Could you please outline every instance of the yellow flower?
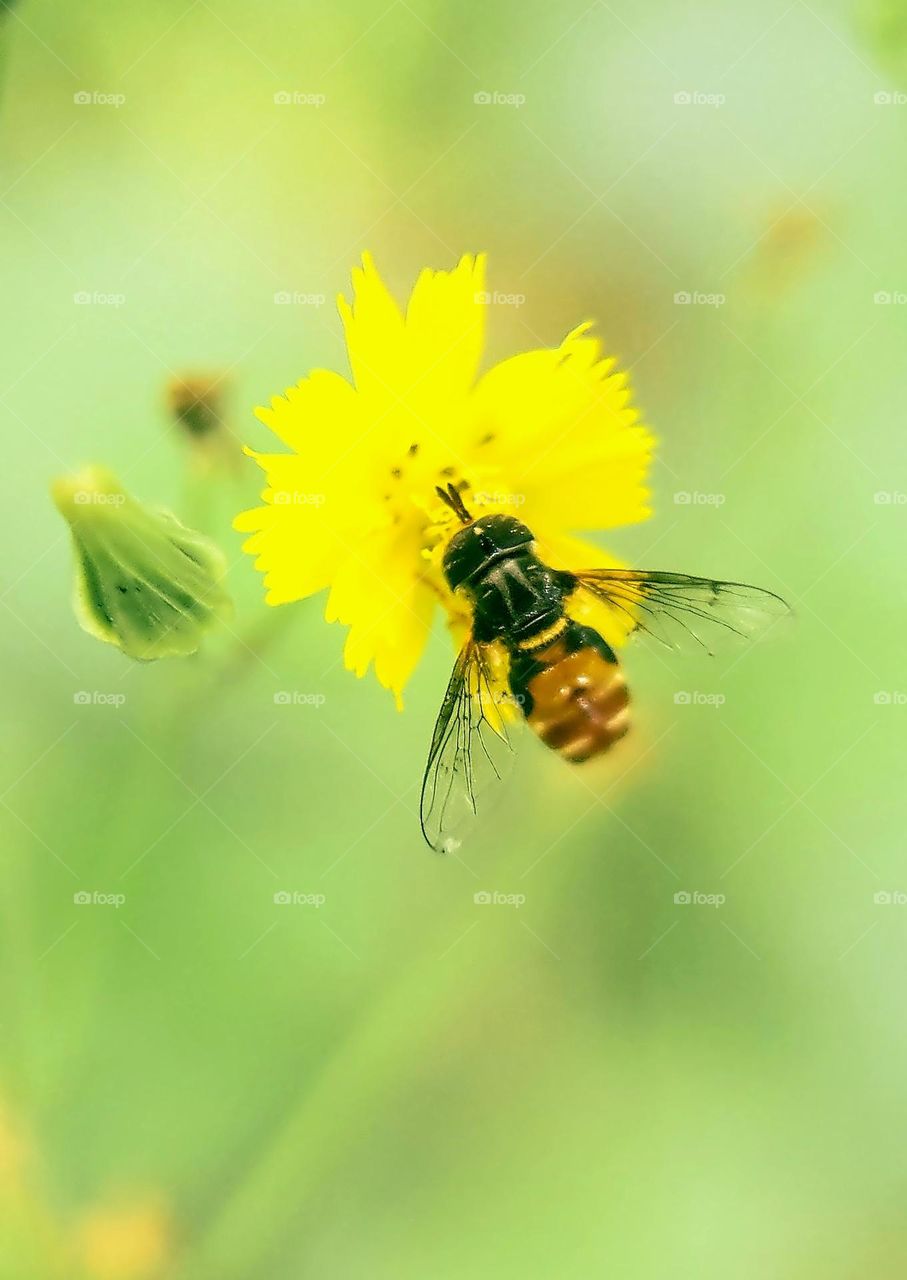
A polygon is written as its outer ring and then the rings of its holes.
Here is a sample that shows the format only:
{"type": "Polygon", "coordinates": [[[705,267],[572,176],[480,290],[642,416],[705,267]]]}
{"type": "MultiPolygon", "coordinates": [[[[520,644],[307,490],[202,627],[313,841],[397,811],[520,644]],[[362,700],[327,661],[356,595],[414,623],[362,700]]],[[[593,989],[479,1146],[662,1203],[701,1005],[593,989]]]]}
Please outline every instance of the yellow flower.
{"type": "MultiPolygon", "coordinates": [[[[362,677],[373,662],[377,678],[398,700],[423,651],[438,602],[458,635],[469,625],[464,606],[449,592],[440,569],[441,553],[458,522],[434,491],[451,481],[460,488],[469,509],[510,511],[534,529],[542,558],[559,568],[615,565],[600,549],[573,536],[576,530],[604,529],[644,520],[650,513],[644,481],[654,443],[631,404],[628,381],[581,324],[557,348],[535,350],[510,358],[478,378],[487,308],[484,255],[464,257],[453,272],[421,272],[404,313],[392,298],[367,254],[353,272],[353,304],[339,298],[353,380],[318,369],[256,413],[291,452],[252,455],[266,473],[265,506],[240,514],[234,526],[251,534],[244,546],[265,576],[268,604],[286,604],[330,587],[325,618],[348,625],[345,665],[362,677]]],[[[589,603],[577,607],[613,644],[622,641],[604,607],[589,603]]]]}
{"type": "Polygon", "coordinates": [[[77,1253],[82,1259],[89,1275],[97,1280],[141,1280],[152,1275],[159,1275],[169,1250],[171,1232],[167,1216],[158,1202],[142,1200],[115,1208],[98,1208],[87,1214],[80,1224],[76,1237],[77,1253]]]}

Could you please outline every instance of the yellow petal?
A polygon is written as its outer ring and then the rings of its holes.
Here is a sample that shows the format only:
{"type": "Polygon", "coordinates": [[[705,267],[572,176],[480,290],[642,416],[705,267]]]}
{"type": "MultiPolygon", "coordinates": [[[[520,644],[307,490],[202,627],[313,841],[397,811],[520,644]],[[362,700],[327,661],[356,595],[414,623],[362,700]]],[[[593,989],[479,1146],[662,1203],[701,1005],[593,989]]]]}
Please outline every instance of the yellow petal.
{"type": "Polygon", "coordinates": [[[299,600],[328,586],[339,567],[368,531],[382,520],[383,513],[370,501],[363,502],[363,479],[359,475],[354,482],[352,465],[343,476],[314,471],[309,460],[296,454],[263,455],[247,450],[267,474],[268,486],[262,493],[267,505],[240,513],[234,521],[234,529],[253,534],[243,545],[244,551],[256,556],[255,567],[265,575],[266,601],[273,605],[299,600]]]}
{"type": "Polygon", "coordinates": [[[585,335],[588,326],[582,326],[567,337],[559,349],[533,351],[500,363],[483,378],[476,390],[471,428],[478,453],[497,464],[509,490],[521,497],[525,515],[539,524],[572,529],[613,527],[645,519],[650,513],[644,480],[655,442],[638,420],[632,407],[626,374],[613,372],[614,361],[601,359],[598,341],[585,335]]]}
{"type": "Polygon", "coordinates": [[[266,506],[244,512],[233,522],[236,529],[254,534],[244,545],[244,550],[256,556],[256,567],[265,574],[268,604],[286,603],[317,592],[329,584],[334,572],[363,532],[382,517],[374,501],[376,461],[360,399],[347,381],[331,371],[318,370],[256,412],[261,421],[295,452],[287,454],[262,454],[246,449],[266,473],[268,485],[263,494],[266,506]]]}
{"type": "Polygon", "coordinates": [[[350,361],[358,391],[368,394],[378,412],[390,415],[400,400],[409,412],[422,417],[432,431],[437,432],[449,398],[466,396],[473,384],[482,350],[486,307],[484,289],[485,257],[464,256],[453,272],[423,270],[413,289],[404,319],[376,269],[370,255],[365,254],[362,268],[353,272],[354,296],[352,306],[340,297],[338,304],[345,328],[350,361]]]}
{"type": "Polygon", "coordinates": [[[259,407],[255,415],[290,448],[306,455],[314,468],[323,469],[336,459],[339,452],[337,439],[364,430],[361,407],[353,387],[337,373],[323,370],[315,370],[280,396],[273,397],[270,407],[259,407]],[[332,425],[333,431],[325,430],[328,424],[332,425]]]}
{"type": "Polygon", "coordinates": [[[412,370],[423,400],[437,396],[443,406],[447,397],[465,395],[472,387],[482,353],[487,302],[485,291],[485,255],[463,257],[455,270],[451,272],[424,270],[419,277],[411,295],[406,314],[406,335],[412,370]]]}
{"type": "Polygon", "coordinates": [[[401,692],[417,664],[426,644],[437,598],[413,568],[419,557],[419,545],[410,532],[403,534],[391,527],[362,542],[347,558],[336,574],[326,608],[326,620],[346,623],[350,628],[344,652],[346,666],[362,678],[372,663],[379,682],[394,693],[398,708],[402,709],[401,692]]]}
{"type": "Polygon", "coordinates": [[[370,254],[363,253],[362,267],[352,271],[353,303],[348,303],[341,295],[338,299],[338,307],[344,325],[349,358],[357,390],[361,392],[371,392],[381,399],[394,389],[402,389],[408,379],[403,316],[378,273],[370,254]]]}

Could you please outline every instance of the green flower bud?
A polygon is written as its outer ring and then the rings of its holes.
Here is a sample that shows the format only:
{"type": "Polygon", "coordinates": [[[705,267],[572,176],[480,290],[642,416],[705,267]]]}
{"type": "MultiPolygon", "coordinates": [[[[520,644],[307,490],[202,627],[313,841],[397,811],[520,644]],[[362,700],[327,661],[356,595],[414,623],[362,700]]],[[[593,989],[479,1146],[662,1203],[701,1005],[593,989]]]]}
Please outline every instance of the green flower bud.
{"type": "Polygon", "coordinates": [[[226,385],[224,375],[191,373],[170,378],[166,388],[167,406],[176,423],[192,438],[199,440],[225,430],[224,405],[226,385]]]}
{"type": "Polygon", "coordinates": [[[230,383],[224,373],[188,372],[171,378],[166,387],[166,406],[171,420],[179,435],[189,444],[192,468],[198,476],[210,479],[214,473],[240,469],[243,462],[242,451],[228,424],[230,383]]]}
{"type": "Polygon", "coordinates": [[[204,633],[232,613],[232,601],[221,584],[226,568],[225,556],[211,540],[181,524],[169,511],[145,505],[126,493],[110,470],[93,465],[75,475],[58,479],[51,488],[54,501],[71,528],[76,561],[75,608],[81,627],[98,639],[117,646],[132,659],[147,660],[195,653],[204,633]]]}

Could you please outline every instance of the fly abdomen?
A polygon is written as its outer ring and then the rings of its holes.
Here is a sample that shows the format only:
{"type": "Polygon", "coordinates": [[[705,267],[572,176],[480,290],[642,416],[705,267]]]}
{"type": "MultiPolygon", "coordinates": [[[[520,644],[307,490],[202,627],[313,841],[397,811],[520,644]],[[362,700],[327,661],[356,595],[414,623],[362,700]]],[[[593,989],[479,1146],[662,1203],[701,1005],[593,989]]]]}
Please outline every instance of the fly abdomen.
{"type": "Polygon", "coordinates": [[[597,633],[589,628],[569,622],[563,633],[544,647],[512,656],[511,683],[514,694],[519,697],[528,723],[545,743],[570,762],[580,762],[604,753],[627,732],[629,725],[629,696],[621,670],[613,653],[597,633]]]}

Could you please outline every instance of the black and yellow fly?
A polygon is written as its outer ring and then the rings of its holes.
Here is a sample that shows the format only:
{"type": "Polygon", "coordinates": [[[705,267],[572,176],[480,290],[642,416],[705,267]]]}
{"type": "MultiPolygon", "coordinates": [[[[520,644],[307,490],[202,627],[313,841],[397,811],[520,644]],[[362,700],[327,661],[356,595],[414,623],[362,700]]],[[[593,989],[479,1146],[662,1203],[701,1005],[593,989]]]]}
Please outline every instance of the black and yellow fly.
{"type": "Polygon", "coordinates": [[[747,585],[673,573],[617,569],[594,569],[578,572],[555,570],[538,557],[532,532],[523,522],[504,513],[473,517],[454,485],[436,491],[462,523],[443,554],[443,572],[451,590],[465,594],[472,616],[471,632],[456,661],[434,730],[422,785],[421,820],[425,840],[439,853],[457,849],[486,785],[503,776],[512,748],[493,673],[492,647],[506,658],[510,701],[544,743],[575,764],[607,752],[629,729],[629,694],[615,653],[597,631],[572,619],[567,608],[575,592],[588,592],[620,616],[631,631],[646,633],[670,648],[680,648],[686,640],[703,652],[713,652],[722,638],[755,639],[791,613],[788,605],[775,593],[747,585]]]}

